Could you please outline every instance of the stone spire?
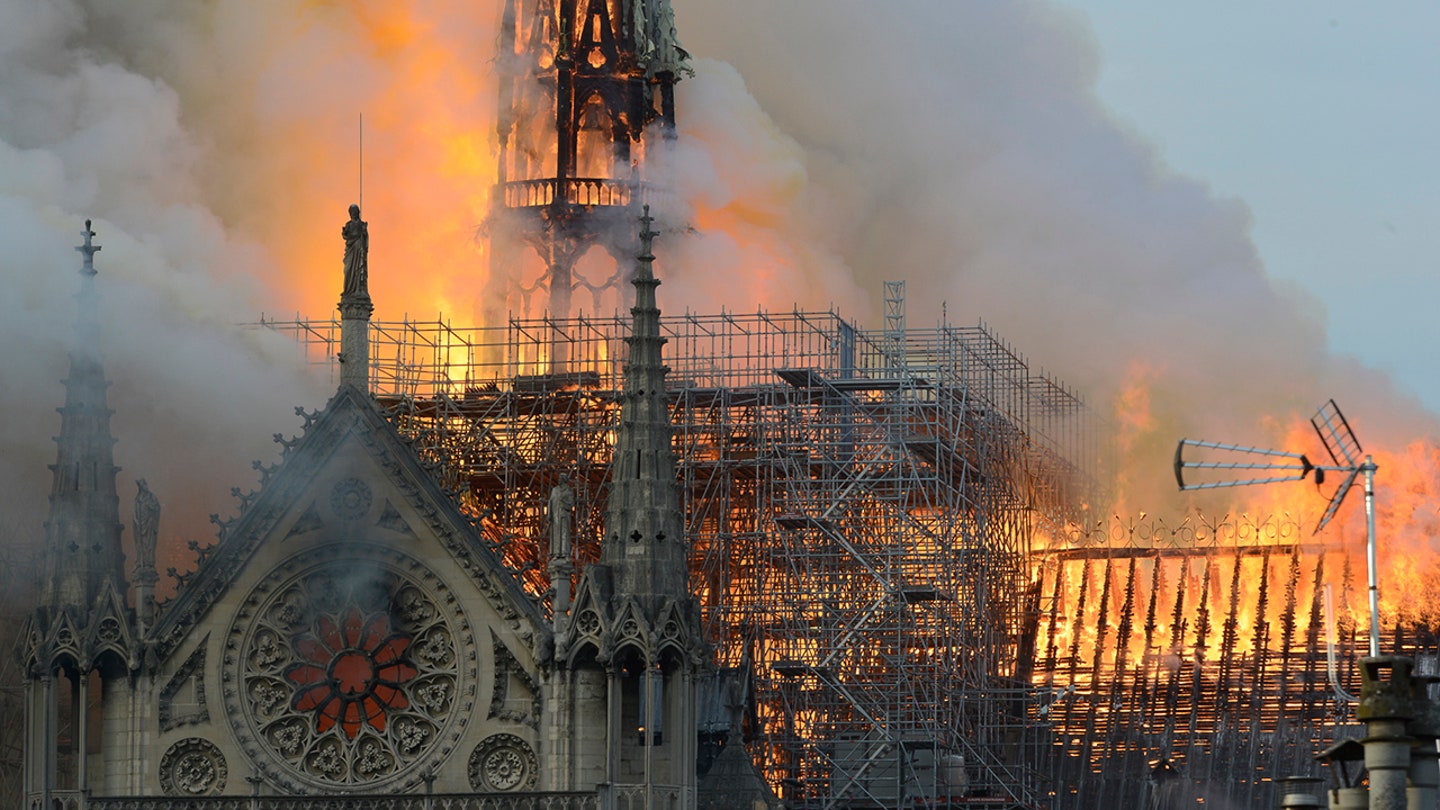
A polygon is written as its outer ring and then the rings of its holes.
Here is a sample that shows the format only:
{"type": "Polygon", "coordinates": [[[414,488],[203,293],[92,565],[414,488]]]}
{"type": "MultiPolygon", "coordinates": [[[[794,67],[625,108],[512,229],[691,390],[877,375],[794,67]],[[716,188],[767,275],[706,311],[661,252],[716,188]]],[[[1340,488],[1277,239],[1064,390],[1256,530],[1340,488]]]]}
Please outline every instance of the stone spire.
{"type": "Polygon", "coordinates": [[[118,498],[110,421],[112,413],[107,404],[107,387],[99,346],[98,299],[94,282],[94,254],[102,248],[94,243],[90,220],[85,221],[84,244],[76,248],[83,256],[75,345],[70,353],[65,402],[59,410],[61,420],[56,463],[51,466],[53,482],[43,555],[42,606],[58,611],[73,609],[88,613],[109,581],[119,594],[125,593],[118,498]]]}
{"type": "Polygon", "coordinates": [[[686,546],[676,484],[676,465],[665,380],[669,370],[662,362],[662,348],[667,341],[660,333],[660,314],[654,293],[660,282],[653,276],[653,220],[646,205],[642,219],[641,252],[633,284],[636,291],[631,335],[626,339],[630,352],[624,371],[620,418],[613,461],[606,534],[600,561],[614,570],[616,595],[632,596],[653,611],[666,599],[688,599],[686,546]]]}

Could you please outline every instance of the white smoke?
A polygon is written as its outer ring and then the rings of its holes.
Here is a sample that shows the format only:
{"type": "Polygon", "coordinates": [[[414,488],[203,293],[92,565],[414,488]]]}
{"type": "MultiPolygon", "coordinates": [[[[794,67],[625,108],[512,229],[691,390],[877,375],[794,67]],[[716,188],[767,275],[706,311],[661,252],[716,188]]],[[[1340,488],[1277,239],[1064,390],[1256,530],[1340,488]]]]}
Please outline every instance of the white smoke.
{"type": "Polygon", "coordinates": [[[304,367],[293,340],[236,326],[266,312],[327,318],[339,291],[341,247],[339,230],[347,205],[360,197],[359,118],[365,113],[366,215],[372,222],[372,286],[381,317],[399,318],[407,305],[431,317],[441,303],[474,295],[460,284],[479,266],[474,239],[489,184],[471,182],[474,166],[494,163],[485,146],[493,127],[495,99],[487,64],[493,49],[499,4],[450,0],[400,8],[386,1],[322,4],[275,0],[137,0],[120,4],[94,0],[25,1],[0,5],[0,250],[6,258],[0,265],[0,333],[7,348],[0,396],[7,418],[0,429],[0,488],[9,519],[0,539],[8,548],[34,547],[41,532],[66,362],[72,331],[82,221],[95,221],[110,393],[124,520],[128,520],[134,477],[146,477],[163,504],[161,565],[189,566],[181,539],[213,540],[208,514],[233,515],[232,486],[250,489],[257,477],[249,462],[276,458],[270,435],[299,429],[293,406],[318,407],[331,385],[304,367]],[[461,212],[443,223],[428,215],[437,208],[461,212]]]}

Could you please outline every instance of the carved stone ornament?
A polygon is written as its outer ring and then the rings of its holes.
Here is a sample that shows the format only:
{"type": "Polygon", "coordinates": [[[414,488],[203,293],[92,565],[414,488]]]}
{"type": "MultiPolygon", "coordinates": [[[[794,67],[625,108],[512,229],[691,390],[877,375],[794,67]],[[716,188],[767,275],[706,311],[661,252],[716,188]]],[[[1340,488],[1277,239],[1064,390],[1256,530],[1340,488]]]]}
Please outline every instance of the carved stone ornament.
{"type": "Polygon", "coordinates": [[[470,716],[476,689],[478,659],[472,630],[456,599],[443,582],[414,558],[386,548],[354,543],[317,547],[290,559],[266,577],[247,598],[228,634],[223,672],[225,707],[242,745],[265,776],[294,791],[378,791],[411,788],[449,756],[470,716]]]}
{"type": "Polygon", "coordinates": [[[527,791],[534,787],[538,774],[538,762],[534,751],[526,741],[515,735],[502,733],[489,736],[476,747],[469,760],[468,773],[472,789],[481,792],[527,791]]]}
{"type": "Polygon", "coordinates": [[[217,746],[203,738],[186,738],[170,746],[161,758],[159,766],[159,781],[164,794],[172,796],[204,796],[221,794],[225,789],[228,773],[225,757],[217,746]]]}
{"type": "Polygon", "coordinates": [[[363,480],[351,477],[337,482],[331,489],[331,508],[341,520],[357,520],[365,517],[369,510],[373,500],[371,489],[363,480]]]}
{"type": "Polygon", "coordinates": [[[578,633],[583,636],[597,636],[601,630],[601,623],[598,615],[592,608],[581,612],[577,621],[576,625],[578,633]]]}
{"type": "Polygon", "coordinates": [[[121,630],[119,622],[114,617],[104,617],[97,628],[96,635],[97,640],[103,643],[113,642],[119,640],[121,636],[121,630]]]}

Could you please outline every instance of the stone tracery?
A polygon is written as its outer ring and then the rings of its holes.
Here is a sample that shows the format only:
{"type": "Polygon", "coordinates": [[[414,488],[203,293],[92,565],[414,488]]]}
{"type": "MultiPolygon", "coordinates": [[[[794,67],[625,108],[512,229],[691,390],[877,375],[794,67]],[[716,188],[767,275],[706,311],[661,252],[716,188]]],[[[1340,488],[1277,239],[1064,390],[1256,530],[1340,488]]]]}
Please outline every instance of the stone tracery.
{"type": "Polygon", "coordinates": [[[533,788],[538,772],[537,759],[533,749],[521,737],[503,733],[489,736],[474,748],[468,763],[469,780],[473,789],[484,792],[518,791],[533,788]]]}
{"type": "Polygon", "coordinates": [[[472,630],[446,586],[417,561],[387,548],[347,545],[342,563],[333,549],[317,548],[285,563],[264,579],[249,596],[240,614],[253,617],[232,626],[226,654],[226,707],[247,751],[262,770],[299,788],[372,790],[397,784],[413,785],[451,750],[469,715],[476,677],[472,630]]]}
{"type": "Polygon", "coordinates": [[[186,738],[170,746],[162,757],[159,766],[159,775],[162,791],[167,795],[190,796],[215,795],[223,792],[228,778],[228,766],[222,752],[213,743],[201,738],[186,738]]]}

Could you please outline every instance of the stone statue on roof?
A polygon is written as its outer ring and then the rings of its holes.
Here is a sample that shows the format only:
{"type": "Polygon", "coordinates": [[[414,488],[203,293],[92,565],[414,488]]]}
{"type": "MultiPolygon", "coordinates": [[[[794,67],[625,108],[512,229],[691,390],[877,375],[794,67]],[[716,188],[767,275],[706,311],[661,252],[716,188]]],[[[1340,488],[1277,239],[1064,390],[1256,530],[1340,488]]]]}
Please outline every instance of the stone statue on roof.
{"type": "Polygon", "coordinates": [[[350,219],[342,226],[342,236],[345,241],[344,268],[344,285],[341,298],[368,298],[368,224],[360,218],[360,209],[358,205],[352,204],[349,208],[350,219]]]}
{"type": "Polygon", "coordinates": [[[673,9],[670,0],[638,0],[634,5],[632,26],[637,50],[637,60],[649,77],[668,72],[676,77],[694,75],[688,64],[689,54],[679,44],[673,9]]]}
{"type": "Polygon", "coordinates": [[[572,513],[575,503],[574,490],[570,487],[568,474],[562,474],[559,483],[551,491],[548,503],[548,515],[550,526],[550,555],[552,559],[567,559],[571,556],[572,513]]]}
{"type": "Polygon", "coordinates": [[[134,501],[133,524],[135,535],[136,560],[135,567],[136,571],[154,570],[155,557],[158,540],[158,525],[160,513],[160,504],[144,479],[137,479],[138,491],[134,501]]]}

